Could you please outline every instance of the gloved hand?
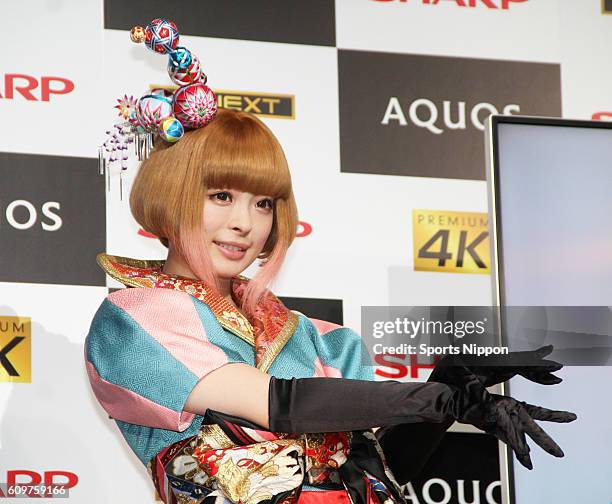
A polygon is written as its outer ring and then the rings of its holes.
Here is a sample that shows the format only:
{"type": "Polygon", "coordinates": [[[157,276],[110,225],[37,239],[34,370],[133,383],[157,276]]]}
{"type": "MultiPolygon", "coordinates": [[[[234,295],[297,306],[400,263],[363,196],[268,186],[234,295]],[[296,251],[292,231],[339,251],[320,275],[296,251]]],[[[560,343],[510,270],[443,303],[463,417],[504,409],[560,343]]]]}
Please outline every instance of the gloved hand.
{"type": "MultiPolygon", "coordinates": [[[[546,432],[537,425],[533,419],[561,423],[567,423],[573,421],[577,418],[575,414],[567,411],[555,411],[518,401],[511,397],[488,393],[482,381],[466,367],[456,365],[444,367],[444,378],[454,386],[461,387],[470,395],[479,399],[480,407],[469,406],[458,421],[462,423],[468,423],[496,437],[510,447],[515,453],[519,462],[529,469],[533,468],[529,454],[530,450],[526,440],[526,434],[547,452],[557,457],[564,457],[563,451],[546,432]]],[[[471,404],[478,404],[475,400],[471,404]]]]}
{"type": "Polygon", "coordinates": [[[510,352],[506,355],[476,356],[460,355],[462,356],[447,355],[438,362],[428,381],[452,384],[453,367],[460,366],[465,366],[478,377],[481,382],[487,387],[506,381],[518,374],[531,381],[546,385],[559,384],[563,379],[551,373],[559,370],[564,366],[560,363],[542,358],[552,352],[553,346],[548,344],[533,351],[510,352]]]}

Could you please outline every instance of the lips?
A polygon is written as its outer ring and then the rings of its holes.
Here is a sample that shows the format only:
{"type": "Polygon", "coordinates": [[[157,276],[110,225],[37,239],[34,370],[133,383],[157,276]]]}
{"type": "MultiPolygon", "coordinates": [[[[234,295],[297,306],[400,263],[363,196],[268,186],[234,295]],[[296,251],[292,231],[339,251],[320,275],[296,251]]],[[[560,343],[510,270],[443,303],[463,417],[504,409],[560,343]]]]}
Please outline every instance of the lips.
{"type": "Polygon", "coordinates": [[[233,260],[238,260],[242,259],[245,255],[247,249],[251,246],[234,242],[222,242],[214,241],[213,243],[217,246],[220,253],[228,259],[233,260]]]}
{"type": "Polygon", "coordinates": [[[227,250],[232,250],[240,252],[242,252],[246,251],[249,247],[250,246],[246,244],[242,244],[234,242],[226,242],[214,241],[215,244],[227,250]]]}

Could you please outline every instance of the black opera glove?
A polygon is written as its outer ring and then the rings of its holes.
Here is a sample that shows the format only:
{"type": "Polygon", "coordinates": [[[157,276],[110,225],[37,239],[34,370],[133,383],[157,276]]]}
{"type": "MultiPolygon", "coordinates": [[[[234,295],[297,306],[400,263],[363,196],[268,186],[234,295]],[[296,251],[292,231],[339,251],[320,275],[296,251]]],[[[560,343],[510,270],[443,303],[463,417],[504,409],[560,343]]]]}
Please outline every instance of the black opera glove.
{"type": "Polygon", "coordinates": [[[282,379],[271,377],[269,388],[269,429],[274,432],[299,433],[334,432],[358,430],[408,423],[429,422],[444,422],[450,419],[473,425],[494,435],[513,449],[521,461],[529,459],[525,437],[526,433],[548,452],[556,456],[563,456],[562,450],[535,424],[529,415],[538,419],[561,422],[568,422],[575,419],[575,415],[567,412],[556,412],[518,402],[508,397],[491,395],[477,378],[464,367],[465,372],[456,378],[459,386],[433,382],[423,383],[405,383],[393,380],[383,381],[372,381],[322,377],[318,378],[282,379]]]}
{"type": "Polygon", "coordinates": [[[461,400],[461,393],[456,388],[440,383],[404,383],[392,380],[384,381],[374,381],[324,377],[281,379],[271,377],[269,387],[269,429],[274,432],[299,433],[334,432],[361,430],[398,424],[408,422],[441,422],[449,416],[449,412],[459,408],[454,405],[461,400]]]}
{"type": "Polygon", "coordinates": [[[428,381],[433,381],[450,384],[454,383],[454,367],[466,366],[487,387],[507,381],[516,375],[520,375],[533,382],[546,385],[559,384],[563,379],[551,373],[561,369],[563,364],[543,358],[554,350],[552,345],[547,345],[532,351],[511,352],[505,355],[477,356],[460,355],[462,356],[447,355],[438,362],[428,381]]]}

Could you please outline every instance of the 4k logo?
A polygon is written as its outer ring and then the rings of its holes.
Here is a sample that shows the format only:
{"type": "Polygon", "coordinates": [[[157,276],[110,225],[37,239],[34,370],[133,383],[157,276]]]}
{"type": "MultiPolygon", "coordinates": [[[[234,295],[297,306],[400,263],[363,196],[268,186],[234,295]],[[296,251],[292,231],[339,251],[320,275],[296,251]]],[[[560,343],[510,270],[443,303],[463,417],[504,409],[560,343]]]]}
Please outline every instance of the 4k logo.
{"type": "Polygon", "coordinates": [[[31,319],[27,317],[0,316],[0,381],[11,382],[22,382],[31,383],[31,319]]]}
{"type": "Polygon", "coordinates": [[[461,273],[473,273],[490,274],[490,250],[487,214],[483,213],[439,211],[413,209],[413,233],[414,267],[415,271],[427,271],[461,273]]]}

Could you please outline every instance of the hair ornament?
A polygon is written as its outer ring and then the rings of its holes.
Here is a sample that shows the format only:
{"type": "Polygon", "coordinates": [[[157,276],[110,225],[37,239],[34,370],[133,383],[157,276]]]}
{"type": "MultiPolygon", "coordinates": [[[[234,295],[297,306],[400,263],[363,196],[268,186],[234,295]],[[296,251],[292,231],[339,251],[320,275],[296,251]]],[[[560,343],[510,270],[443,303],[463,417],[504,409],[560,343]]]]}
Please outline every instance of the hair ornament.
{"type": "Polygon", "coordinates": [[[106,174],[107,185],[110,192],[110,167],[116,164],[120,164],[120,199],[123,192],[122,174],[127,170],[128,150],[131,144],[139,161],[146,159],[154,145],[154,140],[156,136],[169,143],[174,143],[180,140],[186,128],[195,129],[205,126],[213,120],[217,112],[217,99],[215,93],[206,85],[207,79],[199,60],[188,48],[179,45],[179,32],[174,22],[161,18],[151,21],[146,27],[136,26],[130,30],[130,39],[136,43],[144,43],[148,49],[159,54],[168,55],[167,71],[171,81],[179,87],[173,92],[163,89],[154,89],[136,99],[132,96],[125,95],[117,100],[116,107],[120,120],[112,129],[106,132],[106,141],[98,148],[100,174],[106,174]]]}

